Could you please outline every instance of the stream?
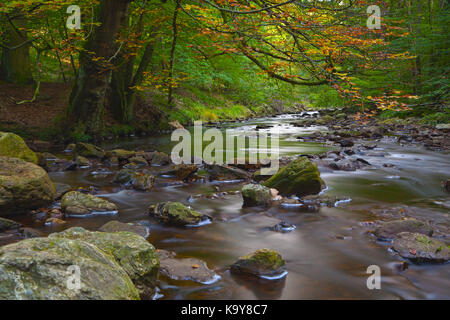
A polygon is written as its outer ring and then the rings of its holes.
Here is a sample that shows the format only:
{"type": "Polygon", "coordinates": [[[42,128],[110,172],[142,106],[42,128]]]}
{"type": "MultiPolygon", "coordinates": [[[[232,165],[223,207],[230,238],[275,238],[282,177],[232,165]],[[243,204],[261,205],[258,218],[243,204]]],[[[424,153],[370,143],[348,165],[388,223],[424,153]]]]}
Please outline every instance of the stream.
{"type": "MultiPolygon", "coordinates": [[[[242,208],[241,194],[228,193],[223,195],[219,192],[239,190],[243,184],[234,182],[227,183],[209,182],[180,183],[169,177],[157,177],[156,187],[150,192],[124,190],[110,181],[118,168],[90,168],[81,170],[49,173],[53,181],[77,187],[97,186],[102,196],[117,204],[120,212],[116,215],[102,215],[85,218],[68,218],[66,227],[80,226],[93,231],[109,221],[137,222],[148,226],[150,233],[148,239],[155,247],[176,252],[178,257],[194,257],[204,260],[210,268],[222,277],[212,284],[202,284],[189,281],[176,281],[161,274],[158,286],[163,299],[450,299],[450,265],[409,265],[406,270],[399,269],[401,258],[389,250],[389,243],[380,242],[368,233],[372,222],[386,218],[397,219],[403,215],[423,219],[446,230],[450,227],[450,198],[440,183],[450,175],[450,154],[430,151],[418,145],[401,146],[388,136],[379,141],[373,142],[378,147],[357,156],[369,162],[372,166],[352,172],[336,171],[318,166],[327,187],[322,194],[350,199],[329,207],[324,205],[318,212],[301,212],[294,208],[275,206],[268,208],[242,208]],[[225,268],[238,258],[261,248],[276,249],[285,258],[288,274],[282,281],[252,280],[234,276],[225,268]],[[151,221],[146,213],[149,205],[162,201],[180,201],[196,210],[213,218],[213,223],[195,228],[175,228],[151,221]],[[381,269],[381,290],[369,290],[366,285],[369,265],[378,265],[381,269]],[[297,227],[291,233],[279,233],[267,229],[283,220],[297,227]],[[208,196],[191,197],[199,194],[208,196]],[[382,166],[387,163],[394,166],[382,166]]],[[[238,135],[258,126],[273,126],[261,131],[270,132],[276,129],[280,134],[280,156],[321,153],[333,149],[332,145],[302,142],[297,137],[319,131],[327,131],[326,127],[297,127],[291,123],[315,114],[305,113],[220,124],[220,130],[230,129],[238,135]]],[[[169,153],[175,142],[170,142],[170,133],[149,137],[134,137],[119,141],[108,141],[102,146],[106,149],[120,148],[132,150],[153,149],[169,153]]],[[[47,234],[60,229],[43,226],[37,228],[47,234]]]]}

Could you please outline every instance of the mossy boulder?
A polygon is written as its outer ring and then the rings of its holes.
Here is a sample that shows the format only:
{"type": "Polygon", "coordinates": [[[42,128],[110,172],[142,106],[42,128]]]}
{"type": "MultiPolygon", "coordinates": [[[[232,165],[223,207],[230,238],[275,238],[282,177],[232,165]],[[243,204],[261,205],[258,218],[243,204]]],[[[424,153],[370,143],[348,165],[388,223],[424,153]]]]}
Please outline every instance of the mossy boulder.
{"type": "Polygon", "coordinates": [[[402,257],[410,260],[416,263],[444,263],[450,261],[450,246],[442,242],[419,233],[402,232],[398,234],[393,243],[393,249],[402,257]]]}
{"type": "Polygon", "coordinates": [[[113,256],[91,244],[83,241],[61,238],[51,238],[36,238],[24,240],[16,243],[0,247],[0,299],[15,300],[139,300],[138,291],[124,269],[118,264],[113,256]],[[76,286],[69,286],[77,283],[70,281],[77,268],[80,272],[80,282],[81,288],[77,290],[76,286]]]}
{"type": "Polygon", "coordinates": [[[145,238],[147,237],[149,233],[146,227],[142,225],[134,223],[125,223],[118,221],[114,220],[108,222],[99,228],[98,230],[102,232],[132,232],[137,234],[145,238]]]}
{"type": "Polygon", "coordinates": [[[103,149],[92,144],[80,142],[76,144],[75,150],[74,150],[76,155],[81,156],[88,158],[95,158],[102,159],[105,155],[105,153],[103,149]]]}
{"type": "Polygon", "coordinates": [[[93,245],[110,256],[113,256],[118,265],[124,270],[133,282],[143,298],[150,298],[154,293],[159,270],[159,258],[155,248],[147,241],[143,237],[131,232],[117,232],[113,233],[103,232],[92,232],[79,227],[74,227],[59,233],[54,233],[49,236],[50,239],[58,239],[62,238],[66,239],[79,240],[93,245]]]}
{"type": "Polygon", "coordinates": [[[263,183],[263,185],[269,188],[274,188],[279,190],[280,194],[285,196],[294,195],[302,196],[318,194],[325,186],[325,182],[321,179],[319,171],[316,164],[312,163],[307,157],[302,157],[295,160],[286,166],[282,168],[273,176],[263,183]]]}
{"type": "Polygon", "coordinates": [[[80,215],[89,214],[95,212],[112,212],[118,210],[116,205],[106,200],[92,195],[79,192],[75,191],[71,191],[63,195],[61,202],[61,208],[66,214],[73,215],[80,215]]]}
{"type": "Polygon", "coordinates": [[[29,162],[36,164],[38,163],[38,156],[29,148],[21,137],[13,133],[7,132],[0,132],[0,156],[18,158],[23,160],[29,162]]]}
{"type": "Polygon", "coordinates": [[[396,235],[402,232],[420,233],[428,236],[432,236],[433,232],[432,227],[428,223],[424,222],[414,219],[407,219],[405,220],[397,220],[393,221],[385,222],[374,231],[374,235],[380,240],[390,240],[394,239],[396,235]]]}
{"type": "Polygon", "coordinates": [[[272,199],[271,192],[269,188],[259,184],[248,184],[243,186],[241,191],[242,193],[243,201],[244,206],[266,206],[270,204],[272,199]]]}
{"type": "Polygon", "coordinates": [[[56,195],[56,190],[46,171],[40,167],[30,162],[27,162],[17,158],[0,157],[0,216],[21,213],[29,209],[33,209],[45,206],[51,203],[54,199],[56,195]]]}
{"type": "Polygon", "coordinates": [[[197,224],[208,218],[201,214],[189,208],[183,204],[179,202],[162,202],[149,206],[149,214],[153,216],[159,220],[165,223],[181,226],[192,225],[197,224]]]}
{"type": "Polygon", "coordinates": [[[286,271],[285,262],[281,256],[277,251],[270,249],[259,249],[252,253],[241,258],[231,265],[230,271],[234,273],[246,274],[266,278],[275,278],[280,277],[287,272],[286,271]]]}

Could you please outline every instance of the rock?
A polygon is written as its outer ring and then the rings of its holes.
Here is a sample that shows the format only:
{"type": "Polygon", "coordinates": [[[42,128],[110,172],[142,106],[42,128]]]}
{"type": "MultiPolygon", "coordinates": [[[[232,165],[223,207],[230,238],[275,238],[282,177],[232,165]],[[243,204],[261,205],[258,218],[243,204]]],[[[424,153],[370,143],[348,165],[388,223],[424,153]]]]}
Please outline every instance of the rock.
{"type": "Polygon", "coordinates": [[[148,164],[146,160],[141,156],[134,156],[130,158],[127,160],[131,163],[135,163],[138,166],[147,166],[148,164]]]}
{"type": "Polygon", "coordinates": [[[208,165],[206,168],[210,174],[210,179],[213,180],[223,181],[224,180],[246,180],[244,181],[250,180],[251,176],[251,174],[241,169],[228,166],[224,165],[212,164],[214,165],[208,165]]]}
{"type": "Polygon", "coordinates": [[[173,120],[175,121],[171,121],[168,123],[170,127],[174,130],[179,129],[184,129],[183,125],[180,124],[178,120],[173,120]]]}
{"type": "Polygon", "coordinates": [[[244,206],[266,206],[270,204],[272,199],[271,189],[267,187],[257,184],[248,184],[244,185],[241,191],[243,196],[244,206]]]}
{"type": "Polygon", "coordinates": [[[80,167],[88,167],[92,165],[90,161],[85,157],[77,155],[75,159],[75,163],[80,167]]]}
{"type": "Polygon", "coordinates": [[[143,156],[147,162],[153,166],[160,166],[165,165],[170,163],[170,159],[168,154],[162,152],[158,152],[157,151],[153,152],[147,152],[140,155],[143,156]]]}
{"type": "Polygon", "coordinates": [[[52,218],[48,218],[45,222],[45,225],[50,226],[62,226],[66,224],[66,221],[59,219],[60,218],[50,217],[52,218]]]}
{"type": "Polygon", "coordinates": [[[135,233],[145,238],[147,238],[149,234],[149,233],[146,227],[135,223],[125,223],[114,220],[110,221],[99,228],[98,231],[105,232],[124,232],[122,231],[135,233]]]}
{"type": "Polygon", "coordinates": [[[118,171],[113,179],[113,182],[132,186],[135,190],[148,191],[152,189],[154,185],[155,179],[154,175],[147,174],[144,172],[135,172],[129,169],[123,169],[118,171]]]}
{"type": "Polygon", "coordinates": [[[398,234],[393,244],[393,249],[402,257],[410,260],[416,263],[444,263],[450,260],[450,246],[442,242],[419,233],[402,232],[398,234]]]}
{"type": "Polygon", "coordinates": [[[38,158],[36,154],[29,148],[21,137],[13,133],[7,132],[0,132],[0,156],[18,158],[23,160],[29,162],[36,164],[38,163],[38,158]]]}
{"type": "Polygon", "coordinates": [[[380,240],[390,240],[394,239],[397,234],[403,232],[420,233],[428,236],[432,236],[433,230],[429,224],[415,219],[407,219],[405,220],[397,220],[393,221],[385,222],[374,231],[374,235],[380,240]]]}
{"type": "Polygon", "coordinates": [[[59,233],[54,233],[49,236],[50,239],[68,239],[86,242],[96,247],[110,256],[114,257],[116,263],[125,271],[139,291],[142,297],[150,298],[154,292],[159,270],[159,259],[155,248],[147,241],[142,237],[134,233],[128,232],[117,232],[113,233],[101,232],[91,232],[79,227],[74,227],[59,233]]]}
{"type": "Polygon", "coordinates": [[[208,284],[212,283],[216,281],[220,278],[216,273],[209,269],[204,261],[197,259],[193,258],[189,258],[179,259],[175,258],[175,253],[163,250],[158,250],[158,253],[160,261],[160,272],[175,280],[193,281],[204,284],[208,284]]]}
{"type": "Polygon", "coordinates": [[[242,257],[237,261],[231,265],[230,270],[231,272],[241,274],[247,274],[259,277],[266,278],[281,278],[286,275],[285,262],[277,251],[269,249],[260,249],[249,255],[242,257]]]}
{"type": "Polygon", "coordinates": [[[100,148],[92,144],[80,142],[76,144],[75,150],[75,154],[81,156],[89,158],[96,158],[101,159],[105,156],[105,152],[100,148]]]}
{"type": "Polygon", "coordinates": [[[155,217],[159,220],[165,223],[181,226],[192,225],[198,224],[207,218],[201,214],[189,208],[183,204],[179,202],[162,202],[149,206],[149,214],[155,217]]]}
{"type": "Polygon", "coordinates": [[[19,229],[23,227],[23,225],[19,223],[12,220],[7,219],[3,218],[0,218],[0,232],[7,231],[5,230],[19,229]]]}
{"type": "Polygon", "coordinates": [[[139,299],[139,293],[126,272],[118,265],[113,256],[104,252],[92,244],[83,241],[51,237],[49,238],[38,238],[28,239],[12,244],[0,247],[0,299],[13,300],[64,300],[68,299],[77,300],[106,300],[139,299]],[[69,275],[76,273],[77,268],[81,273],[81,290],[68,286],[69,275]]]}
{"type": "Polygon", "coordinates": [[[74,215],[78,215],[89,214],[95,212],[109,212],[118,210],[115,204],[101,198],[92,195],[74,191],[70,191],[63,196],[61,200],[61,209],[67,214],[74,215]]]}
{"type": "Polygon", "coordinates": [[[273,176],[263,183],[264,186],[277,189],[281,195],[296,195],[301,196],[317,194],[324,188],[325,184],[321,178],[318,170],[316,164],[312,163],[307,157],[302,157],[295,160],[286,166],[282,168],[273,176]]]}
{"type": "Polygon", "coordinates": [[[136,152],[122,149],[116,149],[108,151],[107,151],[105,155],[108,158],[116,158],[119,160],[127,160],[130,158],[135,156],[136,154],[136,152]]]}
{"type": "Polygon", "coordinates": [[[46,206],[52,202],[56,195],[56,190],[46,171],[42,168],[32,163],[15,158],[0,157],[0,216],[11,214],[20,213],[28,209],[33,209],[46,206]]]}
{"type": "Polygon", "coordinates": [[[56,194],[55,199],[59,199],[66,193],[72,190],[72,188],[70,185],[61,183],[54,183],[55,188],[56,190],[56,194]]]}

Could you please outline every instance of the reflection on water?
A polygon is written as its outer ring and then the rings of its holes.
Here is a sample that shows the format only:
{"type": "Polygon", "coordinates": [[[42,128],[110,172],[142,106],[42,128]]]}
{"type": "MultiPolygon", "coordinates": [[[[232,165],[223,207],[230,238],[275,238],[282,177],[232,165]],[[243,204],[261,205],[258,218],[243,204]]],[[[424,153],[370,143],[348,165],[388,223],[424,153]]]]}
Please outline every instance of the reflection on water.
{"type": "MultiPolygon", "coordinates": [[[[165,299],[369,299],[404,298],[408,299],[437,298],[450,298],[450,269],[448,265],[436,266],[410,266],[406,271],[399,271],[395,263],[401,260],[388,251],[388,245],[377,242],[366,234],[366,229],[360,227],[361,222],[377,219],[369,208],[388,208],[402,206],[408,215],[423,218],[437,224],[449,226],[449,198],[440,185],[440,181],[448,177],[450,170],[449,154],[431,152],[415,147],[404,147],[385,141],[369,154],[358,156],[373,164],[368,170],[352,172],[330,172],[321,168],[327,186],[326,195],[348,197],[353,200],[335,207],[323,207],[317,213],[305,213],[289,207],[255,208],[243,208],[240,194],[228,194],[216,199],[192,196],[198,194],[214,194],[218,185],[197,183],[164,186],[165,178],[158,178],[156,189],[147,193],[130,190],[121,190],[111,183],[113,173],[104,172],[100,175],[93,175],[87,170],[51,174],[52,180],[80,187],[93,185],[101,189],[102,196],[118,204],[119,212],[116,216],[96,216],[88,218],[68,218],[70,226],[80,226],[93,230],[110,220],[145,223],[150,229],[149,241],[159,248],[174,251],[181,257],[194,257],[202,259],[223,278],[209,286],[187,281],[175,281],[162,275],[159,286],[165,299]],[[238,258],[260,248],[271,248],[279,251],[286,261],[288,274],[284,279],[274,282],[237,277],[230,274],[225,268],[238,258]],[[147,207],[157,201],[180,201],[213,218],[213,223],[197,228],[175,228],[159,224],[146,215],[147,207]],[[380,265],[382,273],[382,290],[367,290],[367,267],[374,264],[380,265]],[[273,232],[269,228],[282,221],[295,225],[296,229],[288,233],[273,232]],[[382,167],[386,163],[394,167],[382,167]]],[[[268,132],[279,130],[281,155],[316,153],[328,150],[330,146],[298,142],[296,136],[309,134],[317,130],[327,130],[323,127],[303,128],[290,125],[302,115],[287,115],[279,117],[258,119],[239,123],[227,123],[220,126],[221,130],[230,129],[236,134],[243,134],[259,125],[273,126],[261,130],[268,132]]],[[[119,142],[108,142],[104,148],[155,149],[169,153],[172,147],[168,134],[144,138],[135,138],[119,142]]],[[[239,190],[241,183],[218,184],[220,191],[239,190]]],[[[41,227],[47,233],[56,231],[47,227],[41,227]]]]}

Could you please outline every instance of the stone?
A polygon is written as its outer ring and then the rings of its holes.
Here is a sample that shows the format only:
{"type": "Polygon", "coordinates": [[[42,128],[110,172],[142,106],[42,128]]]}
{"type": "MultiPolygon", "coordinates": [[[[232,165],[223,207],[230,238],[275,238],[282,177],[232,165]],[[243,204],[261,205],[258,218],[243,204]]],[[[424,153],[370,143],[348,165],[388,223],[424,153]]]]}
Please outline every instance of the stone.
{"type": "Polygon", "coordinates": [[[198,224],[207,218],[199,213],[189,208],[183,204],[179,202],[162,202],[149,206],[149,214],[153,216],[164,223],[176,225],[180,226],[193,225],[198,224]]]}
{"type": "Polygon", "coordinates": [[[61,200],[61,208],[66,214],[73,215],[80,215],[89,214],[95,212],[113,212],[118,210],[116,205],[106,200],[92,195],[74,191],[70,191],[63,196],[61,200]]]}
{"type": "Polygon", "coordinates": [[[449,261],[450,257],[450,246],[442,242],[419,233],[402,232],[398,234],[393,243],[393,250],[397,252],[402,257],[410,260],[415,263],[444,263],[449,261]]]}
{"type": "Polygon", "coordinates": [[[135,233],[145,238],[148,237],[149,233],[146,227],[135,223],[125,223],[114,220],[110,221],[99,228],[98,231],[105,232],[123,232],[121,231],[131,232],[135,233]]]}
{"type": "Polygon", "coordinates": [[[17,158],[0,157],[0,216],[5,215],[21,213],[27,210],[46,206],[52,202],[56,195],[55,187],[44,169],[30,162],[26,162],[17,158]]]}
{"type": "Polygon", "coordinates": [[[241,274],[246,274],[269,279],[274,278],[282,278],[286,273],[285,262],[281,256],[277,251],[270,249],[260,249],[246,256],[240,258],[236,262],[231,265],[230,270],[231,272],[241,274]]]}
{"type": "Polygon", "coordinates": [[[18,158],[23,160],[29,162],[36,164],[38,163],[38,158],[36,154],[29,148],[21,137],[13,133],[7,132],[0,132],[0,156],[18,158]]]}
{"type": "Polygon", "coordinates": [[[159,259],[155,248],[147,241],[142,237],[134,233],[128,232],[117,232],[113,233],[101,232],[92,232],[79,227],[74,227],[59,233],[54,233],[49,236],[50,239],[68,239],[86,242],[96,247],[107,254],[113,257],[116,263],[125,271],[139,291],[142,297],[146,298],[150,298],[154,293],[159,270],[159,259]]]}
{"type": "Polygon", "coordinates": [[[312,163],[307,157],[302,157],[293,161],[286,166],[282,168],[273,176],[263,183],[263,185],[269,188],[274,188],[279,190],[280,194],[284,196],[294,195],[301,196],[318,194],[325,186],[325,184],[321,178],[318,170],[316,164],[312,163]]]}
{"type": "Polygon", "coordinates": [[[266,206],[271,203],[272,199],[271,189],[262,185],[256,184],[248,184],[243,186],[241,191],[243,199],[244,206],[266,206]]]}
{"type": "Polygon", "coordinates": [[[28,239],[15,243],[0,247],[0,299],[11,300],[139,300],[139,293],[128,275],[118,264],[112,255],[108,254],[91,244],[83,241],[61,238],[50,237],[48,238],[36,238],[28,239]],[[80,290],[68,286],[68,277],[76,272],[77,268],[81,273],[80,281],[81,286],[80,290]]]}

